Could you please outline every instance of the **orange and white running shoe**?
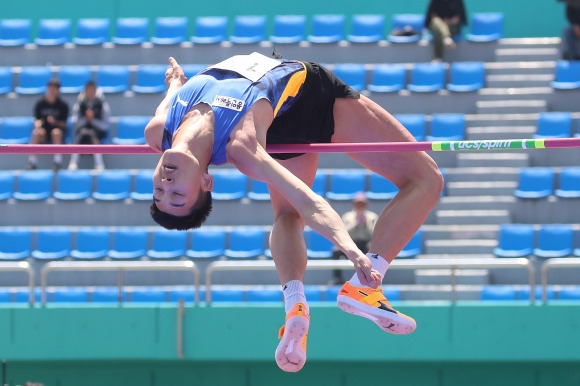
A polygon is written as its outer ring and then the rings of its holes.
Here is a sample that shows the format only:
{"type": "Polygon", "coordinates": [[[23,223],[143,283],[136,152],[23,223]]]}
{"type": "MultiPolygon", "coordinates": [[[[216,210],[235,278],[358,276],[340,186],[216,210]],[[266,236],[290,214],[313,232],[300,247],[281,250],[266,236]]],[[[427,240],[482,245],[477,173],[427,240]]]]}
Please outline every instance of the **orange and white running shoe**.
{"type": "Polygon", "coordinates": [[[306,349],[308,330],[310,321],[308,307],[302,303],[296,303],[287,315],[285,325],[280,328],[278,337],[281,339],[275,353],[276,362],[279,368],[287,372],[296,372],[302,369],[306,361],[306,349]]]}
{"type": "Polygon", "coordinates": [[[389,333],[398,334],[411,334],[416,328],[416,323],[414,319],[393,309],[389,302],[384,295],[381,288],[358,287],[352,285],[347,281],[342,287],[338,293],[337,300],[339,308],[346,312],[366,318],[377,324],[380,328],[389,333]]]}

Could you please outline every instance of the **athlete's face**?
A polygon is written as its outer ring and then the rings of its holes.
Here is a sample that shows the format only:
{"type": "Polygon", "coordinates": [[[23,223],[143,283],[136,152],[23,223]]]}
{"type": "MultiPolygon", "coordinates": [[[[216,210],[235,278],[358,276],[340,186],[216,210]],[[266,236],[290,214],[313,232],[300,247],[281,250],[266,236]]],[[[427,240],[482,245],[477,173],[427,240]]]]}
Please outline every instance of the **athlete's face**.
{"type": "Polygon", "coordinates": [[[184,153],[169,149],[163,153],[154,172],[153,179],[154,190],[153,194],[156,205],[160,211],[177,216],[184,216],[188,215],[198,198],[204,177],[199,164],[195,158],[184,153]]]}

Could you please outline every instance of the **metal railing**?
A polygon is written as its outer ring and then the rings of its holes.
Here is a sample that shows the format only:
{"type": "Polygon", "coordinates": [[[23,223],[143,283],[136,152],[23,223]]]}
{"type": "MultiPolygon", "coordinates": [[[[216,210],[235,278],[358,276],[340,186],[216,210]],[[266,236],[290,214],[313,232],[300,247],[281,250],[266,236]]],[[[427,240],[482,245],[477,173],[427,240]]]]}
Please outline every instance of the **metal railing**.
{"type": "Polygon", "coordinates": [[[542,297],[542,301],[545,303],[548,299],[547,291],[548,283],[548,271],[552,269],[573,268],[580,268],[580,258],[552,258],[544,262],[541,268],[542,297]]]}
{"type": "MultiPolygon", "coordinates": [[[[535,295],[532,289],[535,288],[535,269],[528,259],[524,258],[486,258],[482,259],[429,259],[407,260],[397,260],[389,269],[451,269],[451,297],[452,301],[456,301],[456,270],[468,268],[523,268],[527,269],[529,274],[530,296],[530,300],[533,304],[535,300],[535,295]]],[[[271,270],[276,270],[273,261],[218,261],[209,264],[206,270],[206,303],[211,304],[211,291],[212,275],[218,271],[238,271],[243,270],[248,271],[271,270]]],[[[344,270],[352,270],[353,266],[351,262],[347,260],[338,260],[334,261],[324,260],[309,260],[307,266],[308,270],[331,270],[335,269],[344,270]]]]}
{"type": "Polygon", "coordinates": [[[29,299],[29,304],[33,305],[35,301],[34,291],[35,287],[35,274],[29,263],[24,261],[20,262],[0,262],[0,271],[7,272],[17,272],[17,271],[26,273],[28,277],[29,299]]]}
{"type": "Polygon", "coordinates": [[[184,261],[128,261],[122,262],[106,261],[84,262],[50,262],[45,265],[41,272],[41,299],[42,305],[46,305],[46,292],[48,273],[58,271],[117,271],[117,285],[119,292],[119,302],[122,302],[123,285],[123,275],[124,271],[165,271],[169,270],[184,271],[191,271],[194,277],[195,297],[195,304],[199,304],[199,289],[200,285],[199,281],[200,277],[199,270],[193,261],[186,260],[184,261]]]}

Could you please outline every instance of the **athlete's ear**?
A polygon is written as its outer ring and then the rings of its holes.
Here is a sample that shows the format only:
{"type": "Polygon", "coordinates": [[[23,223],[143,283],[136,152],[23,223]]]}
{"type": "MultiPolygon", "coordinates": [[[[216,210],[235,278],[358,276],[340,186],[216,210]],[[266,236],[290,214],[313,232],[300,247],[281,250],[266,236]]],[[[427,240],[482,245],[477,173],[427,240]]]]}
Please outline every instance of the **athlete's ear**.
{"type": "Polygon", "coordinates": [[[212,176],[207,173],[202,173],[202,180],[201,189],[204,191],[212,191],[213,189],[213,185],[214,185],[212,176]]]}

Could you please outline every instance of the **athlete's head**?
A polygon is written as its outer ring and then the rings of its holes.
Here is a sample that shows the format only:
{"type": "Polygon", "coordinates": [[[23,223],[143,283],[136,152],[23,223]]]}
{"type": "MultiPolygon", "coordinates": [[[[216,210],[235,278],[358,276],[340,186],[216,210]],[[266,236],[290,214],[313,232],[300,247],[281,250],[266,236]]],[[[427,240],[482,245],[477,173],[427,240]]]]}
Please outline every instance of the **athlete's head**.
{"type": "Polygon", "coordinates": [[[168,229],[186,230],[199,227],[207,218],[211,210],[212,203],[211,190],[213,186],[213,180],[207,172],[203,170],[196,158],[189,153],[170,149],[163,153],[153,175],[153,202],[150,209],[151,216],[159,224],[168,229]]]}

